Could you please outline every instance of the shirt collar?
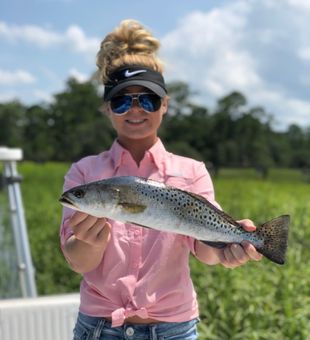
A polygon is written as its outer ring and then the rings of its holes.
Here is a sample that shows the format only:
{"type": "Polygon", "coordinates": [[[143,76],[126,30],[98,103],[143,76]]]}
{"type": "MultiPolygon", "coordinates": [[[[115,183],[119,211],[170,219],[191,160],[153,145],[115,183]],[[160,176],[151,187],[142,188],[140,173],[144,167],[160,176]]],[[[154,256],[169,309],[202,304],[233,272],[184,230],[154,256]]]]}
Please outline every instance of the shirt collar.
{"type": "MultiPolygon", "coordinates": [[[[157,168],[161,170],[163,166],[164,160],[167,152],[163,144],[159,138],[158,138],[155,144],[148,150],[146,151],[149,153],[153,160],[157,168]]],[[[121,165],[122,161],[123,155],[130,152],[128,150],[121,146],[117,140],[115,140],[112,145],[109,152],[114,165],[114,169],[118,168],[121,165]]]]}
{"type": "Polygon", "coordinates": [[[121,146],[117,140],[115,140],[112,145],[109,151],[110,155],[111,158],[113,162],[114,168],[115,169],[119,167],[122,161],[123,154],[129,151],[126,150],[126,149],[121,146]]]}

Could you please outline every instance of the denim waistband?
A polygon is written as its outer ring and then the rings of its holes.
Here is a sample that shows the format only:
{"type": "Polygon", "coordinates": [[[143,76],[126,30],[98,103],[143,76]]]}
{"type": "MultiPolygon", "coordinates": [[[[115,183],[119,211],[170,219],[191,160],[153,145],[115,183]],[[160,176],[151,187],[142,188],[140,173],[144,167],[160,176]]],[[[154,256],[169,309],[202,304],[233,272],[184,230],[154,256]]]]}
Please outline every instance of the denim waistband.
{"type": "MultiPolygon", "coordinates": [[[[199,339],[193,334],[196,333],[196,325],[199,321],[197,318],[186,322],[161,322],[149,324],[136,324],[126,323],[121,326],[112,328],[112,325],[110,321],[100,317],[89,316],[79,312],[75,333],[81,333],[81,328],[83,328],[83,332],[88,334],[92,333],[94,337],[87,337],[87,339],[95,339],[99,340],[104,339],[108,339],[108,336],[131,340],[132,339],[146,339],[159,340],[167,337],[180,336],[179,339],[183,339],[182,334],[188,333],[192,332],[193,337],[186,337],[186,339],[199,339]]],[[[80,339],[78,336],[73,339],[80,339]]]]}

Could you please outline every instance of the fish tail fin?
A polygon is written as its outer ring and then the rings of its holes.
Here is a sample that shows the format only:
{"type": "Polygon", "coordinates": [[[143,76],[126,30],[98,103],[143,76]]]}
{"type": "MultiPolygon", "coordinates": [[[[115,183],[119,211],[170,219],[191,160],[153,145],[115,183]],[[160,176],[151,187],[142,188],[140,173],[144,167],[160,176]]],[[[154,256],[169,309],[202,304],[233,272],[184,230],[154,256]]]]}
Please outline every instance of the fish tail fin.
{"type": "Polygon", "coordinates": [[[287,245],[288,247],[288,235],[289,231],[290,215],[283,215],[266,222],[257,228],[257,234],[264,239],[264,243],[262,247],[256,247],[259,252],[270,260],[278,264],[285,264],[287,245]]]}

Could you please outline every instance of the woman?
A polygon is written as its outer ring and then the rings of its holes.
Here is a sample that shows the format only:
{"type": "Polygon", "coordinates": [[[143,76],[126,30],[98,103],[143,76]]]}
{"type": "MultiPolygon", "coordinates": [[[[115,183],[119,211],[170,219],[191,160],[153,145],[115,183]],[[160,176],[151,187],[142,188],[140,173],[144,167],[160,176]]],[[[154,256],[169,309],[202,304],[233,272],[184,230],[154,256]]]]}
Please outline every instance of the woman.
{"type": "MultiPolygon", "coordinates": [[[[212,248],[189,237],[156,231],[125,223],[99,218],[64,208],[63,221],[61,228],[61,244],[65,256],[74,271],[84,274],[80,289],[81,297],[80,312],[74,332],[76,339],[198,339],[196,325],[199,314],[196,296],[190,276],[188,261],[190,252],[207,265],[221,264],[228,268],[240,266],[250,260],[260,260],[261,256],[250,243],[245,242],[242,246],[235,244],[227,246],[223,249],[212,248]]],[[[98,155],[87,157],[72,165],[65,178],[64,190],[85,183],[115,176],[133,175],[152,179],[202,195],[215,204],[213,185],[210,177],[203,163],[167,152],[157,135],[162,119],[168,108],[168,97],[163,75],[163,66],[156,54],[160,43],[138,22],[131,20],[125,20],[102,41],[97,57],[97,63],[101,79],[105,87],[103,108],[117,133],[117,138],[110,149],[98,155]]],[[[254,231],[255,227],[251,221],[242,219],[241,223],[246,230],[254,231]]]]}

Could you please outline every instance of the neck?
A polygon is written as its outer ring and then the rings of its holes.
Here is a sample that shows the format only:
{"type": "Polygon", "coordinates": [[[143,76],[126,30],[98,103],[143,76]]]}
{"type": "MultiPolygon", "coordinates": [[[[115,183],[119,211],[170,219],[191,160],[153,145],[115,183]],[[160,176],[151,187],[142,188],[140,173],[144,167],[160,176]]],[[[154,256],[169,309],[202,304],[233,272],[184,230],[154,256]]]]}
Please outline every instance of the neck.
{"type": "Polygon", "coordinates": [[[146,151],[150,149],[156,142],[158,138],[155,135],[155,138],[149,139],[142,139],[144,140],[139,139],[135,140],[123,138],[119,136],[118,141],[124,148],[128,150],[133,158],[139,167],[139,165],[144,156],[146,151]]]}

